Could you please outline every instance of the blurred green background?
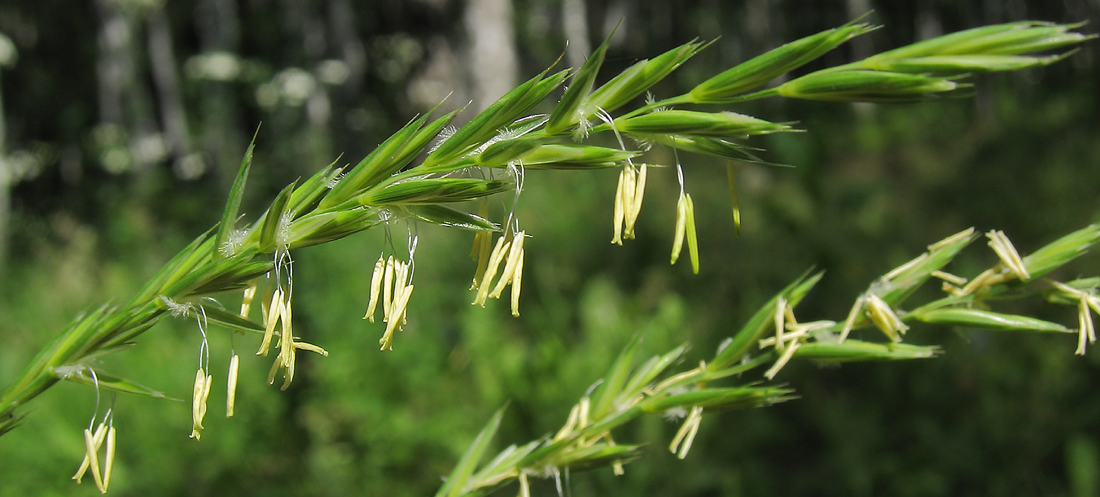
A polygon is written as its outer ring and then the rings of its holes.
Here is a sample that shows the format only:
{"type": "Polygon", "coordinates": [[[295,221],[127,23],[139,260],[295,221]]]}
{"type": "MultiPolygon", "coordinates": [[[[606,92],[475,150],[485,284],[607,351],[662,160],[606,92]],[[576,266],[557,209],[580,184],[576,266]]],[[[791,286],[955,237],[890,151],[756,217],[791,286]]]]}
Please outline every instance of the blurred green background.
{"type": "MultiPolygon", "coordinates": [[[[681,155],[697,209],[703,274],[667,264],[678,189],[672,169],[652,171],[636,240],[621,248],[609,246],[615,172],[530,172],[519,216],[529,235],[521,319],[512,319],[505,305],[470,308],[469,233],[422,226],[408,326],[388,354],[376,351],[382,327],[361,321],[373,262],[384,245],[381,229],[296,253],[296,331],[332,352],[327,359],[302,354],[299,374],[287,393],[264,384],[269,361],[252,356],[253,341],[212,332],[212,372],[220,384],[233,345],[243,354],[236,418],[221,417],[224,389],[214,388],[202,442],[191,441],[188,403],[104,395],[100,410],[114,402],[119,449],[111,486],[112,495],[422,495],[431,494],[492,412],[510,402],[496,448],[553,432],[632,335],[644,329],[649,354],[691,341],[690,361],[704,358],[773,293],[813,265],[827,276],[799,309],[801,319],[843,319],[854,298],[878,275],[920,253],[925,245],[964,228],[1003,229],[1023,253],[1100,218],[1100,68],[1095,41],[1062,63],[1040,70],[978,79],[970,97],[898,106],[860,106],[767,100],[736,109],[773,121],[796,121],[810,133],[764,138],[765,159],[796,168],[738,167],[744,230],[735,238],[722,163],[681,155]]],[[[621,20],[602,77],[696,37],[718,40],[656,89],[667,97],[755,54],[863,15],[886,28],[856,40],[810,67],[842,62],[939,34],[986,24],[1029,19],[1074,22],[1098,18],[1100,5],[1084,0],[1041,2],[958,1],[482,0],[457,1],[237,0],[4,0],[0,13],[0,384],[7,385],[36,352],[79,311],[105,302],[125,300],[178,249],[218,220],[233,175],[256,125],[263,121],[243,212],[253,220],[283,185],[335,160],[354,163],[408,119],[450,95],[443,107],[480,106],[559,59],[574,67],[621,20]]],[[[822,368],[793,364],[778,376],[802,397],[772,408],[707,415],[687,461],[679,461],[665,449],[678,426],[653,417],[621,429],[616,440],[650,444],[621,478],[605,470],[570,475],[569,495],[1038,495],[1095,496],[1100,488],[1100,353],[1074,357],[1075,339],[918,327],[906,340],[943,345],[947,354],[929,361],[822,368]]],[[[95,392],[87,387],[62,383],[34,401],[25,425],[0,439],[0,495],[93,495],[95,486],[70,482],[84,452],[81,431],[95,411],[95,392]]],[[[189,397],[200,342],[193,321],[164,321],[125,353],[103,359],[103,368],[185,400],[189,397]]],[[[951,269],[972,275],[995,260],[977,245],[951,269]]],[[[1073,264],[1065,276],[1099,274],[1100,262],[1094,253],[1073,264]]],[[[1015,308],[1076,327],[1070,310],[1015,308]]],[[[557,495],[553,480],[539,480],[532,495],[557,495]]],[[[670,164],[673,158],[658,151],[649,161],[670,164]]]]}

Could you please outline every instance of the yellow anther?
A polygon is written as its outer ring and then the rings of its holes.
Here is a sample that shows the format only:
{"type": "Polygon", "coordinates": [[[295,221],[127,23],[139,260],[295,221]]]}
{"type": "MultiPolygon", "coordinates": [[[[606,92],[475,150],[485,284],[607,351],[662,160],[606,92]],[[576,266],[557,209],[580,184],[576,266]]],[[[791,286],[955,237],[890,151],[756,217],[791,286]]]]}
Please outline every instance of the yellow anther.
{"type": "Polygon", "coordinates": [[[207,374],[202,368],[197,369],[193,392],[193,403],[192,407],[193,421],[193,430],[189,438],[201,439],[202,422],[207,409],[207,401],[209,394],[212,381],[212,376],[207,374]]]}
{"type": "Polygon", "coordinates": [[[506,242],[502,235],[498,240],[491,253],[485,270],[479,283],[477,294],[473,304],[484,306],[488,296],[491,282],[496,275],[498,267],[504,258],[505,253],[509,251],[510,247],[510,242],[506,242]]]}
{"type": "Polygon", "coordinates": [[[93,443],[91,445],[92,449],[88,449],[87,438],[91,431],[85,428],[84,432],[86,445],[86,450],[85,455],[79,468],[72,478],[80,483],[84,475],[94,461],[96,467],[93,471],[98,472],[98,459],[97,452],[104,440],[106,424],[102,422],[91,435],[93,443]]]}
{"type": "MultiPolygon", "coordinates": [[[[102,437],[95,437],[90,430],[86,429],[83,431],[86,448],[86,454],[95,484],[101,493],[105,492],[103,481],[100,471],[97,451],[102,441],[102,437]]],[[[97,433],[102,431],[103,425],[97,428],[97,433]]]]}
{"type": "Polygon", "coordinates": [[[775,348],[780,351],[783,351],[785,347],[784,329],[785,311],[787,302],[785,298],[779,297],[777,301],[776,308],[774,315],[774,324],[776,332],[775,348]]]}
{"type": "Polygon", "coordinates": [[[383,336],[380,340],[381,350],[392,350],[392,339],[394,331],[399,328],[404,319],[410,297],[415,285],[411,284],[402,288],[400,294],[397,295],[393,303],[393,308],[390,312],[390,318],[383,336]]]}
{"type": "Polygon", "coordinates": [[[962,286],[968,283],[966,279],[953,274],[938,270],[935,270],[930,273],[931,276],[935,277],[953,285],[956,287],[962,286]]]}
{"type": "Polygon", "coordinates": [[[699,263],[698,246],[695,221],[694,216],[694,208],[693,201],[690,194],[685,194],[686,204],[686,217],[685,236],[686,236],[690,260],[692,265],[693,273],[698,275],[699,271],[699,263]]]}
{"type": "Polygon", "coordinates": [[[634,239],[632,216],[636,219],[636,213],[634,213],[634,200],[637,184],[637,173],[631,164],[623,167],[621,175],[623,179],[622,197],[623,211],[623,215],[622,222],[623,226],[622,239],[634,239]]]}
{"type": "Polygon", "coordinates": [[[392,291],[392,287],[394,275],[395,265],[393,257],[391,256],[387,258],[385,267],[383,283],[383,299],[382,304],[384,316],[383,318],[383,322],[388,322],[391,305],[393,296],[392,291]]]}
{"type": "Polygon", "coordinates": [[[371,279],[369,300],[368,307],[363,319],[368,319],[372,324],[375,321],[374,316],[379,299],[381,288],[382,280],[385,270],[385,260],[381,254],[374,266],[371,279]]]}
{"type": "Polygon", "coordinates": [[[694,438],[700,426],[703,408],[699,406],[693,406],[691,411],[687,418],[675,436],[669,447],[670,451],[676,454],[679,459],[684,459],[691,447],[694,438]]]}
{"type": "MultiPolygon", "coordinates": [[[[641,165],[635,176],[632,195],[624,198],[625,218],[625,227],[624,238],[633,239],[635,226],[643,202],[646,183],[647,167],[645,163],[641,165]]],[[[633,166],[628,166],[633,171],[633,166]]]]}
{"type": "Polygon", "coordinates": [[[622,245],[622,230],[625,219],[625,185],[627,173],[625,167],[620,173],[619,180],[616,189],[614,201],[613,238],[611,243],[617,245],[622,245]]]}
{"type": "Polygon", "coordinates": [[[264,318],[265,330],[263,339],[257,354],[265,356],[267,355],[276,325],[280,316],[284,313],[282,311],[283,303],[282,296],[283,294],[281,288],[276,288],[272,295],[270,302],[266,307],[264,314],[264,318]]]}
{"type": "Polygon", "coordinates": [[[934,252],[941,249],[963,240],[972,236],[975,230],[971,227],[963,231],[950,236],[928,246],[927,249],[930,252],[934,252]]]}
{"type": "Polygon", "coordinates": [[[675,264],[678,259],[681,252],[684,239],[686,234],[687,212],[687,199],[685,195],[681,194],[677,203],[676,212],[676,222],[673,246],[671,256],[670,264],[675,264]]]}
{"type": "Polygon", "coordinates": [[[856,300],[847,317],[843,328],[838,340],[839,343],[843,343],[853,328],[855,321],[867,300],[867,294],[863,294],[856,300]]]}
{"type": "Polygon", "coordinates": [[[519,317],[519,303],[521,288],[521,284],[524,260],[524,251],[521,249],[512,279],[511,304],[511,312],[514,317],[519,317]]]}
{"type": "Polygon", "coordinates": [[[771,380],[785,365],[790,360],[797,349],[803,344],[797,340],[793,340],[786,348],[783,353],[773,366],[766,371],[764,375],[767,379],[771,380]]]}
{"type": "Polygon", "coordinates": [[[103,494],[107,491],[113,469],[113,460],[115,455],[116,441],[116,432],[113,424],[108,427],[107,433],[106,448],[103,475],[103,486],[99,489],[103,494]]]}
{"type": "Polygon", "coordinates": [[[989,245],[997,254],[1003,264],[1017,276],[1022,282],[1030,279],[1030,275],[1016,249],[1002,231],[993,230],[986,235],[989,239],[989,245]]]}
{"type": "Polygon", "coordinates": [[[226,418],[234,416],[235,402],[235,394],[237,383],[239,364],[239,355],[234,353],[231,357],[228,368],[227,392],[226,405],[226,418]]]}
{"type": "Polygon", "coordinates": [[[909,327],[902,322],[888,304],[875,294],[868,294],[866,301],[867,312],[873,323],[893,342],[901,342],[900,335],[905,333],[909,327]]]}
{"type": "Polygon", "coordinates": [[[513,234],[504,268],[496,285],[487,297],[492,298],[499,298],[506,286],[512,282],[514,273],[523,251],[524,238],[525,238],[523,231],[513,234]]]}
{"type": "Polygon", "coordinates": [[[255,296],[258,287],[256,282],[253,282],[249,287],[244,290],[241,305],[240,316],[247,319],[250,312],[250,308],[255,296]]]}

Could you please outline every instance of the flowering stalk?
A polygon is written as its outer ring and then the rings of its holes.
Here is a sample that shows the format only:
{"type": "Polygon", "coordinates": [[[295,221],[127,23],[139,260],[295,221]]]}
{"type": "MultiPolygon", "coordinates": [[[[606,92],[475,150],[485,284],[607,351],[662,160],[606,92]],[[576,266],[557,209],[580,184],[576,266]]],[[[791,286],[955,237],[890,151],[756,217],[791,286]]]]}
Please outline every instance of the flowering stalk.
{"type": "MultiPolygon", "coordinates": [[[[949,294],[906,313],[900,307],[914,290],[924,284],[977,238],[972,228],[929,246],[929,251],[880,277],[859,299],[846,322],[826,320],[800,323],[795,317],[795,308],[822,277],[820,273],[799,278],[761,307],[738,332],[724,342],[710,361],[674,374],[669,372],[686,355],[686,344],[636,365],[641,336],[631,341],[598,384],[575,405],[559,431],[523,445],[507,447],[487,463],[478,466],[503,415],[500,410],[472,444],[435,496],[479,495],[516,479],[524,489],[530,477],[559,478],[574,470],[610,467],[618,475],[624,471],[623,464],[642,456],[642,446],[616,443],[611,431],[646,414],[658,414],[680,425],[668,448],[681,459],[686,457],[705,414],[710,411],[766,406],[795,398],[795,390],[761,383],[758,374],[771,381],[791,360],[807,360],[820,363],[909,360],[936,357],[940,347],[902,343],[902,332],[919,322],[993,331],[1076,333],[1061,325],[1025,316],[1010,315],[982,309],[995,301],[1035,299],[1036,293],[1018,281],[989,282],[963,300],[949,294]],[[885,341],[845,339],[852,330],[874,327],[883,332],[885,341]],[[714,385],[733,378],[733,386],[714,385]],[[763,373],[752,372],[767,366],[763,373]]],[[[1096,341],[1090,311],[1100,314],[1100,276],[1064,282],[1031,282],[1051,286],[1045,293],[1047,301],[1071,307],[1078,313],[1080,344],[1096,341]]],[[[1040,260],[1048,263],[1044,272],[1071,261],[1100,241],[1100,225],[1092,225],[1055,241],[1021,260],[1026,271],[1037,272],[1040,260]]],[[[1004,257],[998,247],[993,247],[996,258],[1004,257]]]]}
{"type": "MultiPolygon", "coordinates": [[[[613,115],[707,46],[696,40],[634,65],[593,90],[608,41],[576,72],[547,70],[519,85],[458,129],[450,127],[459,110],[429,120],[430,113],[411,120],[353,167],[326,166],[309,178],[286,186],[257,220],[238,227],[238,210],[252,163],[255,136],[245,153],[220,222],[180,251],[126,305],[97,307],[80,315],[32,360],[18,377],[0,393],[0,435],[14,428],[25,414],[23,406],[61,380],[93,384],[98,388],[163,398],[159,392],[99,370],[96,359],[127,347],[167,314],[198,318],[204,338],[208,324],[255,335],[261,342],[258,355],[266,355],[275,342],[279,352],[270,369],[269,382],[282,370],[286,389],[293,379],[297,349],[327,355],[326,350],[296,338],[292,320],[292,252],[377,227],[389,229],[396,223],[424,222],[474,231],[478,267],[474,281],[476,305],[512,286],[512,314],[518,315],[525,235],[513,218],[499,226],[485,218],[449,206],[505,192],[521,193],[524,169],[580,169],[621,168],[614,229],[616,243],[633,237],[646,182],[646,166],[635,166],[633,160],[654,146],[741,162],[762,163],[748,143],[754,136],[798,131],[790,126],[734,112],[699,110],[691,106],[731,103],[774,96],[838,101],[893,101],[931,98],[962,87],[955,80],[971,72],[1015,70],[1046,65],[1066,55],[1032,55],[1070,47],[1092,37],[1071,31],[1079,26],[1025,22],[966,31],[890,51],[859,62],[811,73],[769,89],[750,92],[875,27],[857,22],[785,45],[711,78],[690,91],[613,115]],[[245,293],[240,314],[202,303],[231,290],[245,293]],[[568,87],[549,116],[532,111],[572,77],[568,87]],[[618,148],[584,143],[592,136],[611,131],[618,148]],[[261,323],[250,319],[251,303],[261,287],[261,323]],[[504,231],[490,252],[493,232],[504,231]]],[[[636,453],[636,446],[615,445],[609,430],[642,414],[690,409],[689,426],[675,447],[684,456],[706,408],[764,405],[788,399],[788,389],[756,386],[713,388],[706,383],[779,359],[767,376],[774,376],[787,361],[801,356],[845,360],[921,357],[929,351],[894,343],[873,348],[844,339],[849,331],[874,323],[896,343],[908,321],[1064,331],[1030,318],[998,315],[976,308],[987,296],[1006,296],[1080,254],[1100,236],[1092,226],[1028,257],[1013,256],[1003,235],[990,235],[1004,263],[962,285],[962,291],[904,314],[897,305],[973,239],[967,235],[929,252],[926,258],[872,286],[843,325],[796,328],[793,309],[820,276],[804,277],[766,305],[709,363],[656,382],[684,349],[655,358],[631,374],[632,347],[563,432],[548,445],[530,444],[498,459],[486,477],[469,486],[482,445],[465,457],[441,493],[453,495],[518,476],[605,463],[619,467],[636,453]],[[771,350],[749,353],[771,328],[777,333],[771,350]]],[[[392,258],[375,263],[366,318],[374,317],[380,292],[385,326],[381,348],[392,348],[394,332],[403,326],[412,289],[412,263],[416,240],[410,236],[408,263],[392,258]]],[[[692,198],[684,192],[678,211],[678,241],[686,237],[694,273],[699,267],[692,198]]],[[[200,362],[193,393],[193,437],[198,439],[212,381],[207,362],[200,362]]],[[[1061,294],[1080,309],[1094,308],[1095,289],[1068,284],[1088,296],[1061,294]]],[[[89,461],[94,462],[95,435],[86,432],[89,461]]],[[[235,388],[235,369],[226,387],[235,388]]]]}

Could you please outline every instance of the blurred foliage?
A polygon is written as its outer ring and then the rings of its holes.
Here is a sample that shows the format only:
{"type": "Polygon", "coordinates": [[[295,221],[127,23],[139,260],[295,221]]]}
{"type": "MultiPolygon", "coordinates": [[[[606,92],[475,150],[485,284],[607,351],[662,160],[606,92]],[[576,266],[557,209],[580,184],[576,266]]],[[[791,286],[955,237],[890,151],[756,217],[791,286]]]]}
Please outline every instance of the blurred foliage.
{"type": "MultiPolygon", "coordinates": [[[[381,230],[296,253],[299,330],[332,352],[329,358],[303,357],[298,381],[285,393],[264,385],[266,369],[244,342],[236,417],[227,421],[212,406],[204,441],[187,439],[190,413],[185,403],[104,395],[99,412],[114,403],[120,448],[111,492],[116,495],[425,495],[433,491],[493,411],[509,402],[497,440],[509,444],[534,439],[560,426],[574,401],[599,378],[634,333],[644,331],[646,353],[664,351],[687,339],[704,358],[766,299],[812,265],[829,274],[799,311],[838,321],[869,280],[919,253],[926,244],[969,226],[1006,231],[1023,253],[1099,218],[1100,148],[1098,51],[1092,43],[1063,63],[1019,74],[978,78],[973,97],[890,107],[763,100],[740,109],[777,122],[796,121],[810,133],[767,137],[764,158],[795,169],[738,165],[743,234],[733,236],[724,166],[690,168],[686,179],[696,203],[702,273],[666,265],[678,192],[673,169],[652,170],[635,243],[610,247],[614,173],[531,171],[519,212],[530,238],[522,319],[513,319],[498,301],[483,309],[469,306],[469,234],[422,227],[417,284],[404,337],[391,354],[376,351],[378,328],[359,320],[367,299],[371,266],[384,241],[381,230]]],[[[445,0],[390,2],[233,0],[68,2],[13,0],[0,4],[0,32],[11,39],[19,56],[12,68],[0,68],[7,160],[33,164],[13,186],[0,300],[0,383],[7,384],[34,353],[77,312],[103,302],[127,299],[164,260],[216,220],[255,123],[264,121],[242,213],[253,216],[288,182],[333,161],[355,162],[406,121],[454,90],[449,109],[462,105],[473,91],[462,61],[473,24],[463,22],[464,3],[445,0]],[[177,145],[167,120],[169,90],[157,83],[152,41],[159,17],[169,32],[187,140],[177,145]],[[121,70],[119,115],[110,114],[102,70],[121,70]],[[123,36],[124,69],[110,65],[109,36],[123,36]]],[[[569,476],[571,495],[1095,495],[1100,471],[1100,393],[1091,379],[1100,367],[1096,352],[1077,359],[1069,339],[919,329],[945,344],[946,355],[930,361],[821,368],[796,363],[781,373],[802,399],[769,408],[707,417],[686,462],[663,450],[677,426],[651,418],[623,428],[619,441],[650,444],[621,478],[604,471],[569,476]]],[[[623,20],[606,58],[606,75],[697,37],[718,40],[663,84],[680,84],[679,92],[761,51],[857,17],[849,2],[652,2],[584,2],[590,45],[623,20]]],[[[83,454],[80,432],[96,409],[93,390],[64,384],[40,397],[25,425],[0,439],[0,495],[87,495],[95,490],[69,481],[83,454]]],[[[840,62],[943,32],[1024,18],[1073,23],[1100,15],[1094,3],[867,2],[882,29],[826,56],[826,63],[840,62]]],[[[133,350],[105,360],[104,367],[180,398],[188,398],[199,341],[192,321],[164,323],[133,350]]],[[[563,51],[565,2],[517,0],[511,4],[522,79],[551,65],[563,51]]],[[[212,333],[213,371],[224,371],[231,345],[228,332],[212,333]]],[[[986,266],[993,259],[972,254],[957,262],[961,272],[986,266]]],[[[1100,261],[1091,254],[1074,267],[1084,275],[1100,272],[1100,261]]],[[[533,483],[536,496],[557,493],[549,479],[533,483]]],[[[1071,325],[1074,315],[1040,316],[1071,325]]]]}

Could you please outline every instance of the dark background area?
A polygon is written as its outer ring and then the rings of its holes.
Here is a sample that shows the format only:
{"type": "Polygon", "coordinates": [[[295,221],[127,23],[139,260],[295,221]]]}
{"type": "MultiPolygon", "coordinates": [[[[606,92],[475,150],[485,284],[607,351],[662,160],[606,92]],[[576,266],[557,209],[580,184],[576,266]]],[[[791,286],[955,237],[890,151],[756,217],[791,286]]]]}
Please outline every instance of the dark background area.
{"type": "MultiPolygon", "coordinates": [[[[1067,60],[1043,69],[974,78],[970,95],[917,104],[874,106],[767,100],[732,108],[773,121],[795,121],[808,132],[760,139],[765,159],[795,168],[738,165],[743,232],[734,236],[724,163],[682,154],[687,187],[695,198],[703,273],[667,264],[678,189],[673,169],[653,170],[636,240],[610,247],[614,172],[530,172],[519,215],[529,235],[522,318],[511,319],[505,304],[470,308],[469,233],[421,226],[416,283],[407,326],[389,354],[376,351],[381,328],[362,321],[372,265],[384,241],[380,230],[297,252],[295,326],[305,339],[329,349],[329,358],[299,356],[300,372],[287,393],[266,385],[267,360],[251,356],[252,342],[214,331],[211,358],[216,384],[222,380],[232,345],[244,352],[235,419],[220,417],[224,394],[215,387],[203,440],[191,441],[188,403],[104,395],[99,413],[114,401],[119,447],[111,489],[113,495],[424,495],[432,493],[493,411],[510,401],[496,449],[557,431],[571,407],[636,332],[644,330],[649,354],[691,341],[690,362],[704,358],[770,296],[812,266],[827,275],[799,309],[800,319],[843,319],[855,297],[877,276],[923,251],[925,245],[968,227],[1004,230],[1023,253],[1100,218],[1099,52],[1092,41],[1067,60]]],[[[1095,20],[1100,5],[1082,0],[1043,2],[704,1],[434,0],[387,2],[266,0],[173,2],[153,0],[5,0],[0,6],[0,382],[6,385],[77,312],[105,302],[125,300],[176,251],[217,221],[242,153],[262,121],[243,213],[253,220],[285,184],[332,162],[354,163],[409,119],[436,106],[482,108],[512,86],[556,62],[575,68],[618,22],[601,79],[696,37],[716,41],[655,89],[658,98],[675,94],[758,53],[862,16],[885,27],[849,43],[799,72],[841,63],[936,35],[992,23],[1032,19],[1067,23],[1095,20]]],[[[570,495],[1096,495],[1100,490],[1100,390],[1091,382],[1100,369],[1097,351],[1074,357],[1075,339],[915,326],[906,341],[944,346],[945,354],[933,360],[824,368],[794,363],[779,375],[801,398],[769,408],[707,415],[688,459],[679,461],[665,449],[678,426],[653,417],[622,428],[615,440],[649,445],[620,478],[605,470],[569,475],[570,495]]],[[[37,399],[24,426],[0,439],[0,495],[92,495],[95,486],[70,482],[84,451],[81,433],[96,409],[93,389],[64,383],[37,399]]],[[[104,359],[103,368],[187,400],[200,341],[193,321],[158,324],[131,351],[104,359]]],[[[996,259],[977,242],[950,270],[974,275],[996,259]]],[[[1076,326],[1073,312],[1039,306],[1012,309],[1076,326]]],[[[1091,253],[1059,276],[1097,275],[1100,261],[1091,253]]],[[[532,495],[556,495],[553,480],[536,480],[532,495]]],[[[669,153],[654,151],[650,162],[672,164],[669,153]]]]}

